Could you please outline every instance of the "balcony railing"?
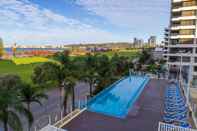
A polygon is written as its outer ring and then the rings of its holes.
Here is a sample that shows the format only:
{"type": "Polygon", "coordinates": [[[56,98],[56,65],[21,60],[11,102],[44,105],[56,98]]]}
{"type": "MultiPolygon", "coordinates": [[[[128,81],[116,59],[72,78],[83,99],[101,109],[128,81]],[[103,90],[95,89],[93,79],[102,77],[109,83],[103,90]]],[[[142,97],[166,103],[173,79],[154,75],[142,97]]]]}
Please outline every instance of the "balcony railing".
{"type": "Polygon", "coordinates": [[[174,125],[161,122],[159,122],[159,124],[158,131],[197,131],[196,129],[187,128],[179,127],[181,126],[176,126],[174,125]]]}

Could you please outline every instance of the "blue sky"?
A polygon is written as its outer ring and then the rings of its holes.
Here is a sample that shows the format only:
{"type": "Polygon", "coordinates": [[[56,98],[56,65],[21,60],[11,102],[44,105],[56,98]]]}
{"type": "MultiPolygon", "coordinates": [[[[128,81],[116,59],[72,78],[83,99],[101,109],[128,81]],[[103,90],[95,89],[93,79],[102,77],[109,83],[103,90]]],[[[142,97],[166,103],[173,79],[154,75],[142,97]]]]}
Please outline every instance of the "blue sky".
{"type": "Polygon", "coordinates": [[[170,0],[0,0],[0,37],[2,37],[7,46],[16,42],[21,45],[29,45],[52,44],[81,43],[85,43],[114,42],[123,41],[127,42],[132,41],[133,37],[138,37],[146,40],[150,35],[157,35],[159,40],[162,40],[164,27],[168,26],[169,20],[169,16],[170,0]]]}

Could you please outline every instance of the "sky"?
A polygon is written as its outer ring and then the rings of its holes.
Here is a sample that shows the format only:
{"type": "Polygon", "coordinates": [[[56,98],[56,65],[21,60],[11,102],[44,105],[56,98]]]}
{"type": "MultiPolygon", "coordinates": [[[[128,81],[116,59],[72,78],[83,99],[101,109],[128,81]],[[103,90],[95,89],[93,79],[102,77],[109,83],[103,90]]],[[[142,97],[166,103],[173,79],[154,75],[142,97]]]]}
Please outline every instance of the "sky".
{"type": "Polygon", "coordinates": [[[20,45],[47,45],[51,44],[56,45],[64,44],[83,43],[119,42],[132,42],[134,36],[146,40],[151,35],[156,35],[159,41],[163,40],[164,28],[168,26],[169,22],[170,0],[0,0],[0,36],[6,45],[11,45],[15,42],[20,45]]]}

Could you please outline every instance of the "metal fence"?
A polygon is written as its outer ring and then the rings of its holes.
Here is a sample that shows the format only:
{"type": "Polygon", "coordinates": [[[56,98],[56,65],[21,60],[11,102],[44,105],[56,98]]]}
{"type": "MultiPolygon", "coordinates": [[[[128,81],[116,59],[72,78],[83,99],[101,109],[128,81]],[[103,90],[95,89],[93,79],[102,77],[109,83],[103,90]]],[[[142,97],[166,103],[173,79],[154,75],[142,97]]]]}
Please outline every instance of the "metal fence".
{"type": "Polygon", "coordinates": [[[72,112],[72,107],[71,105],[68,109],[67,107],[67,111],[68,115],[67,116],[63,116],[63,111],[51,112],[51,113],[44,116],[43,116],[34,122],[34,126],[33,124],[31,131],[38,131],[42,129],[44,127],[48,125],[54,125],[58,123],[59,122],[60,122],[62,123],[60,123],[57,125],[62,124],[63,121],[64,123],[65,121],[65,119],[70,118],[74,115],[80,111],[80,109],[84,109],[86,107],[87,101],[88,100],[82,100],[84,101],[79,100],[79,101],[75,103],[75,106],[76,110],[72,112]]]}
{"type": "Polygon", "coordinates": [[[184,127],[177,126],[170,124],[162,123],[164,122],[159,122],[159,124],[158,131],[197,131],[196,129],[186,128],[182,128],[184,127]]]}
{"type": "Polygon", "coordinates": [[[67,131],[67,130],[55,127],[56,126],[49,125],[40,130],[41,131],[67,131]]]}

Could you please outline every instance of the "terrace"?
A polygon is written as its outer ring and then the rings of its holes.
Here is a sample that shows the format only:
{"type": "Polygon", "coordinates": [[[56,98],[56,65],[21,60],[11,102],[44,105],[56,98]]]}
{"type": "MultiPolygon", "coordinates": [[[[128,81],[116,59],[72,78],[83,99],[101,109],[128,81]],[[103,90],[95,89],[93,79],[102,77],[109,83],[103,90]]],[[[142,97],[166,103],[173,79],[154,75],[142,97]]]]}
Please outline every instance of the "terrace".
{"type": "MultiPolygon", "coordinates": [[[[165,104],[166,102],[166,92],[169,86],[169,81],[162,79],[151,79],[146,85],[138,98],[135,102],[132,107],[129,108],[129,112],[125,118],[121,118],[115,117],[109,115],[105,115],[101,113],[92,112],[85,108],[81,112],[76,115],[75,113],[72,118],[70,115],[66,122],[60,122],[60,125],[56,126],[67,131],[121,131],[119,130],[129,131],[133,130],[134,131],[169,131],[175,130],[186,131],[190,131],[191,129],[164,123],[164,119],[166,108],[165,104]]],[[[193,123],[191,122],[190,121],[190,126],[194,127],[193,123]]],[[[196,130],[191,130],[194,131],[196,130]]]]}
{"type": "Polygon", "coordinates": [[[71,131],[110,131],[108,130],[118,131],[122,130],[127,131],[135,130],[136,131],[144,131],[145,129],[148,131],[157,131],[158,127],[158,122],[163,120],[162,119],[163,114],[162,112],[164,108],[164,95],[163,93],[167,85],[167,81],[159,80],[151,80],[146,86],[144,90],[141,94],[139,98],[135,103],[133,107],[129,112],[129,113],[125,119],[120,119],[88,111],[85,111],[62,128],[71,131]]]}

